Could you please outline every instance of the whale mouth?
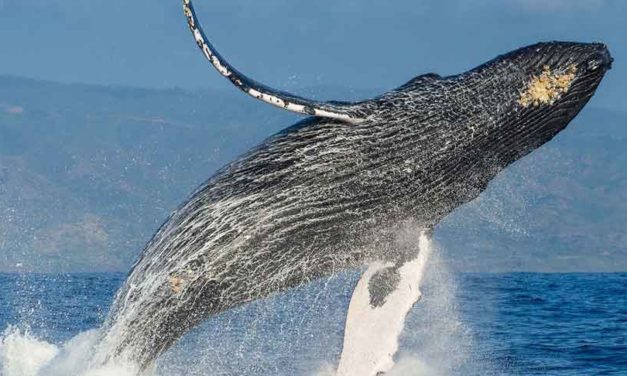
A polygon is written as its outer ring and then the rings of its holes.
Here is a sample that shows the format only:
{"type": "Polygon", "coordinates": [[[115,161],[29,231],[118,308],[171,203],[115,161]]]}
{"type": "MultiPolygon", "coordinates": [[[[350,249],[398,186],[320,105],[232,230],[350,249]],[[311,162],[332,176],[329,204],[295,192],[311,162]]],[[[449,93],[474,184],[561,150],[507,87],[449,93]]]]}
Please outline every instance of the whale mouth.
{"type": "Polygon", "coordinates": [[[578,65],[579,75],[578,73],[577,81],[590,84],[592,91],[596,90],[598,84],[604,76],[606,72],[612,68],[614,60],[605,44],[596,43],[588,45],[591,52],[582,56],[578,65]]]}
{"type": "Polygon", "coordinates": [[[597,50],[593,57],[589,59],[587,63],[589,70],[593,71],[601,69],[606,71],[611,69],[615,58],[612,57],[608,48],[605,44],[597,43],[592,45],[595,46],[597,50]]]}
{"type": "Polygon", "coordinates": [[[556,102],[556,106],[561,108],[565,107],[570,109],[574,115],[580,111],[585,104],[589,101],[596,91],[607,71],[611,70],[614,61],[606,45],[598,43],[594,44],[584,45],[584,53],[578,58],[574,58],[575,62],[571,71],[575,73],[574,74],[568,88],[564,93],[563,97],[556,102]]]}

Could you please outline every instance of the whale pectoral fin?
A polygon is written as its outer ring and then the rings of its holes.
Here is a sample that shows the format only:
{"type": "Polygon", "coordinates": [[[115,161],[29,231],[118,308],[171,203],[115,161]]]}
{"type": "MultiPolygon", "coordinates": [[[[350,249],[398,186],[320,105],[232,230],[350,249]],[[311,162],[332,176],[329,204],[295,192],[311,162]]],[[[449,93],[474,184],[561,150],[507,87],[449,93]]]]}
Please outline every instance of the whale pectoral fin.
{"type": "Polygon", "coordinates": [[[355,124],[362,122],[365,116],[363,109],[353,103],[333,101],[322,102],[304,98],[274,89],[257,82],[240,72],[221,56],[215,48],[209,41],[198,20],[191,0],[183,0],[184,12],[191,32],[197,44],[206,58],[218,71],[222,75],[230,80],[232,84],[247,94],[257,99],[285,110],[306,115],[311,115],[340,121],[355,124]]]}
{"type": "Polygon", "coordinates": [[[394,356],[398,349],[398,339],[403,329],[406,316],[415,303],[421,299],[420,284],[423,278],[426,263],[432,249],[428,233],[423,233],[420,238],[418,252],[414,252],[414,258],[399,265],[393,264],[374,263],[370,265],[358,283],[354,291],[349,308],[345,328],[343,349],[337,374],[343,376],[375,376],[390,371],[394,365],[394,356]]]}

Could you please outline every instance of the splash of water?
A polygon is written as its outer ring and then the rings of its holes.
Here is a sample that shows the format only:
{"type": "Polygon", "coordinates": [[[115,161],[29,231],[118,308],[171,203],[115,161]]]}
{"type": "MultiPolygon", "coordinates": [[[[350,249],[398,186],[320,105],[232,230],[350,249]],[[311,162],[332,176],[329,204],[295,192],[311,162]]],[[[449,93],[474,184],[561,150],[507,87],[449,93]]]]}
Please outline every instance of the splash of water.
{"type": "MultiPolygon", "coordinates": [[[[91,343],[92,332],[82,333],[62,347],[57,346],[37,339],[28,333],[13,329],[6,332],[0,340],[0,375],[5,376],[135,376],[135,370],[131,367],[119,365],[110,365],[95,369],[85,369],[85,359],[89,356],[90,348],[85,346],[91,343]]],[[[444,376],[445,374],[427,365],[414,357],[405,357],[400,359],[394,369],[389,372],[388,376],[444,376]]],[[[317,371],[312,371],[311,376],[336,376],[335,367],[329,364],[317,371]]],[[[159,376],[154,371],[151,376],[159,376]]]]}
{"type": "Polygon", "coordinates": [[[134,366],[119,364],[111,364],[97,368],[89,368],[89,360],[98,336],[97,329],[81,333],[62,346],[58,346],[36,338],[28,332],[10,326],[0,338],[0,375],[5,376],[134,376],[138,373],[134,366]]]}
{"type": "MultiPolygon", "coordinates": [[[[293,291],[287,294],[259,302],[208,320],[208,324],[192,335],[197,339],[184,338],[170,354],[165,354],[150,375],[254,375],[261,374],[334,376],[343,333],[343,321],[352,288],[360,276],[350,271],[293,291]]],[[[463,323],[457,308],[455,280],[444,263],[440,259],[440,250],[436,247],[426,270],[422,301],[416,305],[407,318],[405,329],[400,338],[400,353],[395,359],[396,365],[388,374],[392,376],[444,376],[454,374],[480,374],[473,352],[472,334],[463,323]]],[[[128,365],[110,365],[97,369],[90,369],[89,360],[98,338],[98,331],[84,332],[61,346],[50,344],[26,332],[11,328],[0,336],[0,376],[136,376],[136,369],[128,365]]]]}
{"type": "Polygon", "coordinates": [[[56,346],[36,339],[27,333],[23,333],[19,330],[10,326],[3,334],[0,340],[0,364],[3,376],[34,376],[43,365],[47,363],[57,355],[59,350],[56,346]]]}
{"type": "Polygon", "coordinates": [[[486,364],[476,356],[477,351],[472,330],[465,323],[459,309],[457,296],[458,288],[455,277],[450,271],[447,264],[443,260],[443,250],[436,244],[427,271],[423,298],[420,303],[416,305],[407,319],[405,329],[401,337],[401,351],[398,357],[399,361],[390,374],[398,376],[421,376],[428,375],[432,376],[489,374],[486,364]]]}

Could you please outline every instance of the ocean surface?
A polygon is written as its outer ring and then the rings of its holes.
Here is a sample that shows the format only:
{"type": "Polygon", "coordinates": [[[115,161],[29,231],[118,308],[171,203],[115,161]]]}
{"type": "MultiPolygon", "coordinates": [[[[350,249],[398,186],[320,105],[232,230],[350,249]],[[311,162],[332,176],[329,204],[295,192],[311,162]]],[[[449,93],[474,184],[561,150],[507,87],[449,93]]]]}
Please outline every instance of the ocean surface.
{"type": "MultiPolygon", "coordinates": [[[[428,273],[423,300],[415,306],[407,321],[393,375],[627,375],[627,274],[453,274],[435,263],[428,273]]],[[[358,278],[358,273],[346,273],[260,302],[256,302],[212,318],[184,338],[160,359],[154,373],[160,375],[330,375],[341,351],[343,323],[351,292],[358,278]]],[[[90,337],[103,321],[116,290],[125,278],[120,274],[74,274],[68,275],[0,274],[0,374],[4,376],[30,376],[54,355],[64,351],[88,351],[81,344],[85,337],[90,337]]]]}

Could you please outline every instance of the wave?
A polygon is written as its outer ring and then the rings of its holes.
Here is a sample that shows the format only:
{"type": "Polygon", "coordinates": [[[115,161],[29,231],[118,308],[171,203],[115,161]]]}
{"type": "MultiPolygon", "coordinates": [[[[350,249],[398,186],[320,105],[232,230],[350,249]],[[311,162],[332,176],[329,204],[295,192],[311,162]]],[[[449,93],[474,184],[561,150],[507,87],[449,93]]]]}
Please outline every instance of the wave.
{"type": "Polygon", "coordinates": [[[93,330],[82,333],[60,346],[38,339],[27,330],[22,330],[15,327],[8,327],[0,338],[0,368],[2,376],[133,376],[137,374],[135,367],[127,365],[113,364],[98,368],[90,368],[89,363],[92,352],[98,336],[98,330],[93,330]]]}
{"type": "MultiPolygon", "coordinates": [[[[138,373],[135,367],[127,365],[113,364],[98,368],[92,369],[87,366],[97,334],[96,330],[85,332],[80,334],[62,346],[58,346],[38,339],[27,332],[14,328],[8,328],[0,339],[0,368],[2,376],[134,376],[138,373]]],[[[404,356],[398,362],[392,371],[386,375],[392,376],[444,376],[446,373],[428,365],[415,356],[404,356]]],[[[317,370],[311,370],[311,376],[335,376],[335,368],[330,365],[326,365],[317,370]]],[[[172,375],[165,370],[160,372],[156,371],[148,372],[144,375],[150,376],[172,375]]]]}
{"type": "Polygon", "coordinates": [[[0,362],[3,376],[33,376],[46,364],[50,362],[61,350],[54,345],[38,340],[29,334],[13,327],[9,327],[5,331],[0,339],[0,362]]]}

